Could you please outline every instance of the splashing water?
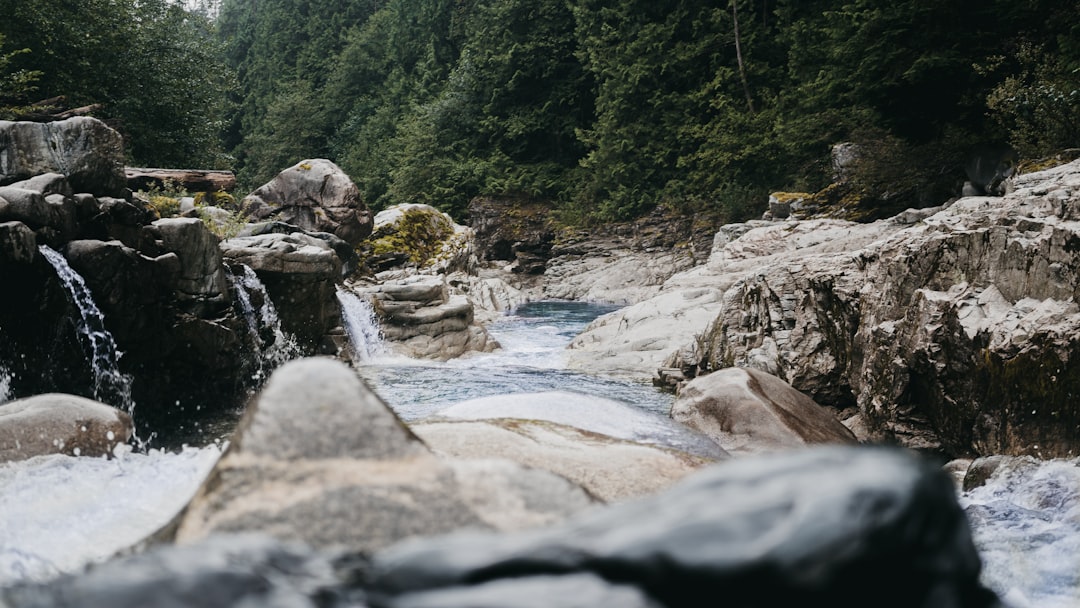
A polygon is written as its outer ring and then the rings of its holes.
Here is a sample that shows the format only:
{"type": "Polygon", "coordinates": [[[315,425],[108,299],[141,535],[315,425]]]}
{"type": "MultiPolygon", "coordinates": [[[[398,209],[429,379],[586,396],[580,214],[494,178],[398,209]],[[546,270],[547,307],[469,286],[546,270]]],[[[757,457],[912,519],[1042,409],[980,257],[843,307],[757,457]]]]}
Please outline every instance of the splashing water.
{"type": "Polygon", "coordinates": [[[12,397],[11,390],[11,385],[12,379],[10,371],[4,366],[0,364],[0,404],[10,401],[12,397]]]}
{"type": "Polygon", "coordinates": [[[1074,608],[1080,605],[1080,459],[1043,461],[1031,459],[1016,459],[999,467],[985,485],[963,493],[961,500],[973,529],[973,539],[983,561],[983,582],[1001,595],[1010,608],[1074,608]]]}
{"type": "Polygon", "coordinates": [[[121,355],[111,334],[105,327],[104,318],[97,306],[83,278],[70,266],[62,255],[45,245],[40,245],[39,250],[54,269],[80,313],[77,325],[77,329],[90,353],[90,364],[94,379],[94,398],[99,401],[115,405],[133,415],[134,405],[131,396],[131,377],[120,372],[118,362],[121,355]]]}
{"type": "Polygon", "coordinates": [[[342,317],[354,351],[359,360],[366,361],[385,354],[387,350],[385,346],[374,310],[369,303],[350,291],[338,287],[337,297],[342,309],[342,317]]]}
{"type": "Polygon", "coordinates": [[[267,369],[271,370],[290,360],[299,356],[300,350],[295,338],[282,329],[280,319],[263,283],[249,266],[240,264],[240,275],[229,274],[252,341],[259,349],[259,369],[257,374],[260,378],[267,369]],[[261,300],[261,306],[256,310],[252,300],[253,293],[261,300]]]}

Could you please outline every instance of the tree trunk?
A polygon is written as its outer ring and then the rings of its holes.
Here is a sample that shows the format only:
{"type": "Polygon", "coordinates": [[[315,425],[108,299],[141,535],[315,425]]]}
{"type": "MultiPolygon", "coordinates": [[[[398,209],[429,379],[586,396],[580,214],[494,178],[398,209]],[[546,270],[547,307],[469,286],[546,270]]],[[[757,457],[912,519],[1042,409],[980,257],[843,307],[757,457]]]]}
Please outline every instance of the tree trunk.
{"type": "Polygon", "coordinates": [[[143,168],[126,167],[125,171],[128,187],[133,190],[147,190],[154,186],[163,187],[166,181],[170,182],[174,187],[183,189],[190,192],[203,192],[232,191],[236,186],[236,177],[231,171],[181,169],[143,168]]]}
{"type": "Polygon", "coordinates": [[[738,0],[732,0],[731,3],[737,59],[740,78],[742,83],[748,106],[749,112],[753,114],[755,110],[750,92],[741,50],[741,45],[739,27],[736,4],[738,0]]]}

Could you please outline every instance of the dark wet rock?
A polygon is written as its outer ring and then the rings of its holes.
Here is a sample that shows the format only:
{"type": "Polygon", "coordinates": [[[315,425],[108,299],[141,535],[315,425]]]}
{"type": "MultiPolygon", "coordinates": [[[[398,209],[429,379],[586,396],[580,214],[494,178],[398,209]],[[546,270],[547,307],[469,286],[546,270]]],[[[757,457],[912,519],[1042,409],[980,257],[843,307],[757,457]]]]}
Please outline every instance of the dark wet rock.
{"type": "Polygon", "coordinates": [[[556,237],[556,230],[550,216],[552,208],[549,203],[518,198],[496,197],[479,197],[470,201],[468,208],[471,228],[475,231],[478,244],[477,256],[486,261],[503,261],[512,264],[512,272],[534,275],[543,274],[556,237]]]}
{"type": "Polygon", "coordinates": [[[51,454],[96,457],[110,455],[117,444],[126,443],[132,434],[133,428],[131,417],[127,413],[107,405],[77,396],[53,393],[21,399],[0,405],[0,462],[27,459],[36,456],[51,454]]]}
{"type": "Polygon", "coordinates": [[[332,243],[316,235],[303,232],[267,232],[255,235],[238,237],[222,241],[220,246],[222,254],[230,263],[245,264],[253,269],[265,286],[281,320],[282,328],[296,338],[301,349],[306,354],[319,354],[336,352],[329,335],[341,324],[340,308],[336,298],[336,283],[341,277],[342,263],[332,243]]]}
{"type": "Polygon", "coordinates": [[[508,535],[461,534],[403,543],[376,555],[370,583],[375,590],[394,596],[538,576],[593,572],[611,583],[637,586],[663,606],[701,606],[720,598],[735,606],[783,606],[807,603],[832,607],[863,606],[871,596],[877,605],[893,607],[995,606],[996,598],[978,583],[980,563],[949,477],[938,468],[906,452],[891,449],[826,447],[780,455],[729,461],[692,476],[662,495],[582,514],[566,523],[542,530],[508,535]]]}
{"type": "Polygon", "coordinates": [[[308,608],[317,605],[332,606],[340,585],[330,560],[301,546],[281,543],[267,537],[252,535],[216,537],[196,546],[162,547],[145,554],[119,559],[94,568],[82,575],[63,577],[47,585],[28,585],[0,591],[0,605],[24,608],[95,608],[99,607],[124,608],[199,606],[206,608],[228,608],[244,606],[271,606],[279,608],[308,608]]]}

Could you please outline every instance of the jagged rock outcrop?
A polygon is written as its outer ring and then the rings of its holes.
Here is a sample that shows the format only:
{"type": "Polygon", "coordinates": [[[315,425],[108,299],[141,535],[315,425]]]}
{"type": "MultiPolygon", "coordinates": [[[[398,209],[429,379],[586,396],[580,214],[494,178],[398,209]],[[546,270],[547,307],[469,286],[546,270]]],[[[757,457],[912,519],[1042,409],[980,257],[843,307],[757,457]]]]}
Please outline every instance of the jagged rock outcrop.
{"type": "Polygon", "coordinates": [[[1070,455],[1080,439],[1080,409],[1072,395],[1080,394],[1079,313],[1075,304],[1080,233],[1080,163],[1074,163],[1014,178],[1010,193],[1000,198],[970,197],[875,242],[840,253],[786,259],[742,276],[727,289],[715,320],[699,341],[668,363],[692,373],[736,365],[772,372],[824,405],[856,405],[870,437],[953,455],[1012,454],[1070,455]]]}
{"type": "Polygon", "coordinates": [[[65,120],[45,123],[0,121],[0,186],[48,173],[58,173],[65,176],[75,192],[88,192],[108,196],[120,196],[126,185],[124,172],[122,139],[119,133],[97,119],[86,117],[76,117],[65,120]]]}
{"type": "Polygon", "coordinates": [[[443,276],[415,276],[368,286],[356,284],[351,287],[357,294],[371,299],[384,337],[394,352],[408,357],[447,360],[473,351],[488,352],[498,347],[497,343],[474,318],[474,305],[465,295],[451,294],[443,276]]]}
{"type": "MultiPolygon", "coordinates": [[[[568,354],[568,366],[646,379],[660,368],[684,368],[682,361],[693,359],[695,350],[694,338],[705,330],[721,310],[727,310],[725,293],[741,279],[757,275],[771,268],[790,268],[802,273],[800,259],[856,250],[903,227],[900,222],[880,222],[865,224],[835,220],[814,220],[805,222],[772,223],[759,221],[725,226],[716,233],[708,263],[677,274],[665,281],[653,297],[598,318],[570,343],[568,354]],[[671,360],[674,352],[685,351],[678,361],[671,360]]],[[[734,315],[742,310],[742,301],[733,300],[730,309],[734,315]]],[[[747,364],[776,375],[776,369],[747,364]]],[[[795,316],[790,310],[785,323],[791,323],[795,316]]],[[[688,369],[685,376],[692,376],[694,369],[688,369]]]]}
{"type": "Polygon", "coordinates": [[[116,445],[128,442],[133,431],[131,417],[125,412],[101,403],[73,395],[59,394],[45,394],[14,401],[0,405],[0,463],[50,454],[96,457],[111,455],[116,445]]]}
{"type": "Polygon", "coordinates": [[[345,173],[331,161],[324,159],[307,159],[285,170],[243,199],[242,207],[250,218],[258,221],[272,219],[295,225],[309,231],[330,233],[355,246],[372,232],[372,216],[362,200],[359,189],[345,173]]]}
{"type": "Polygon", "coordinates": [[[261,537],[216,535],[191,545],[167,546],[109,562],[78,575],[0,590],[0,601],[13,608],[156,605],[166,603],[212,605],[332,605],[464,608],[481,606],[571,608],[594,606],[690,608],[717,596],[734,605],[781,606],[804,604],[850,608],[866,605],[867,598],[886,608],[998,608],[1003,604],[979,583],[980,561],[948,475],[934,464],[901,450],[828,447],[787,454],[733,460],[695,474],[657,496],[579,513],[565,522],[546,528],[506,534],[468,533],[406,541],[355,559],[261,537]]]}
{"type": "Polygon", "coordinates": [[[857,443],[855,436],[838,420],[833,412],[825,409],[778,378],[755,369],[727,368],[689,381],[681,390],[671,409],[671,418],[707,435],[728,451],[734,453],[754,453],[799,448],[809,444],[824,443],[846,444],[857,443]]]}
{"type": "Polygon", "coordinates": [[[549,203],[519,198],[493,197],[478,197],[469,202],[468,211],[471,228],[476,231],[477,242],[482,244],[476,253],[480,259],[488,262],[499,261],[508,266],[511,272],[537,276],[544,273],[556,236],[557,231],[550,216],[552,208],[549,203]]]}
{"type": "Polygon", "coordinates": [[[439,412],[437,417],[410,424],[410,429],[436,452],[464,458],[506,458],[527,466],[551,471],[579,484],[597,497],[605,501],[620,500],[655,493],[704,465],[727,457],[726,452],[706,438],[661,417],[612,400],[574,393],[550,392],[490,396],[461,402],[439,412]]]}
{"type": "Polygon", "coordinates": [[[452,531],[461,528],[508,530],[554,522],[592,503],[585,493],[565,480],[542,471],[525,469],[506,461],[444,461],[436,458],[347,366],[331,359],[302,359],[287,364],[275,372],[257,400],[251,404],[231,446],[176,525],[175,538],[184,544],[220,532],[261,531],[282,540],[300,541],[319,547],[341,547],[369,553],[405,538],[452,531]]]}
{"type": "Polygon", "coordinates": [[[611,224],[591,230],[562,233],[552,249],[538,297],[632,304],[648,299],[662,291],[662,285],[676,274],[689,270],[705,261],[710,253],[714,235],[719,226],[715,219],[704,214],[696,218],[661,208],[633,222],[611,224]]]}
{"type": "MultiPolygon", "coordinates": [[[[227,276],[217,238],[200,219],[159,219],[154,207],[123,190],[122,151],[118,151],[120,136],[92,118],[42,124],[0,123],[0,163],[3,173],[0,202],[0,282],[9,296],[0,300],[0,359],[8,367],[10,393],[16,398],[55,391],[94,397],[118,407],[138,403],[136,422],[143,437],[153,432],[164,444],[187,441],[180,428],[193,429],[195,418],[231,412],[253,384],[251,365],[260,365],[258,343],[227,276]],[[99,392],[101,372],[88,336],[107,333],[122,354],[112,375],[126,380],[108,395],[99,392]],[[80,329],[81,312],[92,302],[102,318],[92,329],[80,329]],[[62,253],[63,270],[37,252],[45,244],[62,253]],[[67,286],[75,281],[72,272],[86,285],[85,301],[76,302],[67,286]]],[[[332,286],[327,297],[337,311],[332,286]]]]}

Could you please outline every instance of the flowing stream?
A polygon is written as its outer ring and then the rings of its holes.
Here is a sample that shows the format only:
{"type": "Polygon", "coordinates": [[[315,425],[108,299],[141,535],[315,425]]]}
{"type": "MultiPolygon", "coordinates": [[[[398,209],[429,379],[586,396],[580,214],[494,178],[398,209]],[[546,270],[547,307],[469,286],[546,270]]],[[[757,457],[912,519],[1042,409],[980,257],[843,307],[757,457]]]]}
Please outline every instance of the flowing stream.
{"type": "MultiPolygon", "coordinates": [[[[87,563],[104,559],[159,529],[185,504],[221,455],[222,443],[173,452],[121,449],[114,460],[47,456],[0,466],[0,587],[21,580],[46,580],[57,573],[76,571],[87,563]]],[[[417,420],[442,415],[498,395],[570,391],[584,403],[597,396],[634,405],[642,415],[602,422],[613,426],[614,432],[660,419],[670,406],[671,397],[647,385],[597,377],[565,369],[562,352],[566,344],[594,317],[611,309],[588,304],[539,302],[526,305],[491,325],[490,330],[504,350],[441,363],[396,359],[365,343],[356,346],[369,358],[358,365],[361,373],[404,420],[417,420]]],[[[1080,606],[1080,461],[1033,461],[1023,466],[1001,468],[981,487],[962,494],[960,498],[972,524],[974,540],[984,561],[984,581],[1016,608],[1063,608],[1080,606]]],[[[345,297],[342,306],[353,340],[377,340],[378,332],[369,310],[345,297]]],[[[578,401],[567,398],[559,407],[573,408],[578,401]]],[[[507,408],[522,405],[510,398],[507,408]]]]}

